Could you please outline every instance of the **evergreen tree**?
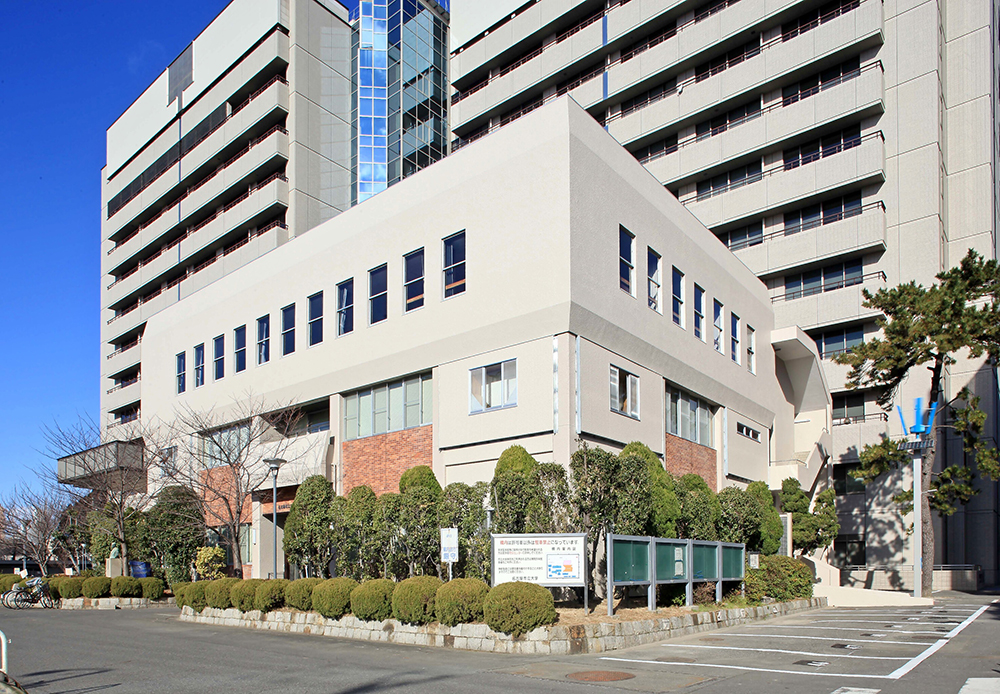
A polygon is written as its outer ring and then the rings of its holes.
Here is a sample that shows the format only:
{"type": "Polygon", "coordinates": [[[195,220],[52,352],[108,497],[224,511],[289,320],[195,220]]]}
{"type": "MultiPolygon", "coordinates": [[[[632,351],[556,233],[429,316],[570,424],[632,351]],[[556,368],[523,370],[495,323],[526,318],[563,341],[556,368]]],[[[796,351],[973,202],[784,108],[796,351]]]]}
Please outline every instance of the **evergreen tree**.
{"type": "Polygon", "coordinates": [[[314,475],[307,478],[299,486],[284,526],[283,549],[289,559],[301,565],[308,565],[316,576],[325,578],[333,550],[333,534],[331,530],[334,520],[332,505],[334,495],[331,483],[323,475],[314,475]]]}

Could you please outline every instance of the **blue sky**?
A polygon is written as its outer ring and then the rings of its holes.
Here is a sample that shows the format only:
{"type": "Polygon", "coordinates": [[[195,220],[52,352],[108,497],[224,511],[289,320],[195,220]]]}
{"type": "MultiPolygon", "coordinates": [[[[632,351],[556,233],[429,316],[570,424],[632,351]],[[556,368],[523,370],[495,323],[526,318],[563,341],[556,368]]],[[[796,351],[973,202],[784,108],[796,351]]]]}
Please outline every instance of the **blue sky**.
{"type": "Polygon", "coordinates": [[[43,453],[42,426],[56,422],[70,424],[82,415],[97,418],[99,377],[100,172],[105,163],[105,130],[227,4],[229,0],[162,0],[158,2],[127,0],[56,0],[52,2],[6,2],[0,38],[0,187],[8,213],[0,230],[7,261],[0,278],[0,304],[5,320],[0,342],[0,496],[20,479],[31,481],[30,467],[52,464],[43,453]]]}

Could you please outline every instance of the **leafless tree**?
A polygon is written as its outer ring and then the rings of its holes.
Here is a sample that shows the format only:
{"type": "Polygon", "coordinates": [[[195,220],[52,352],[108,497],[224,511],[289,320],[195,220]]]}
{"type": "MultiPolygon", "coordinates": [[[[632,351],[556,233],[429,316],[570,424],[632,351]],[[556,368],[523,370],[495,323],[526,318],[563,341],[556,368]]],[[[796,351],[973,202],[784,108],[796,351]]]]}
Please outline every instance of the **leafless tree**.
{"type": "Polygon", "coordinates": [[[46,487],[36,490],[24,484],[18,484],[2,503],[4,511],[0,518],[2,525],[2,534],[8,536],[24,555],[37,563],[43,575],[47,575],[48,562],[53,558],[54,547],[60,528],[60,523],[69,497],[56,488],[46,487]]]}
{"type": "Polygon", "coordinates": [[[150,479],[157,479],[162,468],[166,449],[160,429],[145,426],[138,420],[104,430],[93,420],[83,419],[70,426],[54,424],[43,429],[48,454],[56,463],[56,470],[38,471],[45,479],[47,487],[60,489],[69,494],[77,512],[92,521],[96,513],[105,516],[109,522],[90,525],[92,530],[108,534],[112,543],[118,547],[125,571],[128,570],[130,520],[137,510],[144,510],[152,504],[155,491],[150,484],[150,479]]]}
{"type": "Polygon", "coordinates": [[[291,407],[270,407],[260,398],[251,394],[224,411],[184,409],[177,414],[173,427],[172,439],[177,444],[163,472],[171,482],[193,490],[201,505],[205,525],[219,533],[221,543],[231,552],[235,576],[242,577],[242,568],[248,557],[244,557],[240,539],[241,527],[252,522],[252,496],[266,481],[271,473],[264,459],[277,458],[292,462],[302,457],[309,449],[297,434],[304,433],[301,410],[291,407]]]}

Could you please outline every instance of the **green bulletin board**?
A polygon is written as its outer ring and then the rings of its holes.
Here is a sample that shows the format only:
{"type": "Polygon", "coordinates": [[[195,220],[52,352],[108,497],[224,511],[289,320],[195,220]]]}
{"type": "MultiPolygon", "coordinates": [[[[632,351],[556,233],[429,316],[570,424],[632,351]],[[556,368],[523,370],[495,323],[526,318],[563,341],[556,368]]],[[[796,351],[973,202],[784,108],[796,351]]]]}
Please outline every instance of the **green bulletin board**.
{"type": "Polygon", "coordinates": [[[649,541],[637,541],[614,539],[613,544],[613,582],[643,582],[649,580],[648,561],[649,541]]]}
{"type": "Polygon", "coordinates": [[[682,580],[686,578],[686,569],[685,544],[676,544],[656,543],[656,580],[660,581],[677,580],[682,580]]]}
{"type": "Polygon", "coordinates": [[[722,547],[723,559],[723,579],[743,579],[743,574],[744,564],[743,551],[742,547],[722,547]]]}
{"type": "Polygon", "coordinates": [[[714,544],[706,546],[696,544],[692,546],[693,562],[693,578],[697,580],[713,580],[718,578],[717,563],[717,549],[714,544]]]}

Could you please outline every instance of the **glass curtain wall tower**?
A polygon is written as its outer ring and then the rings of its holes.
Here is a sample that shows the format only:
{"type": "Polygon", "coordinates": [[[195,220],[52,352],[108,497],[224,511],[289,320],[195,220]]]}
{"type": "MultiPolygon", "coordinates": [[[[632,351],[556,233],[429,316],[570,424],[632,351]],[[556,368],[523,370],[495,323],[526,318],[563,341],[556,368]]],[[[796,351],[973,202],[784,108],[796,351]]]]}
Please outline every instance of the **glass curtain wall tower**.
{"type": "Polygon", "coordinates": [[[400,180],[446,156],[449,129],[447,113],[449,0],[375,0],[361,2],[351,16],[353,32],[352,71],[353,136],[352,141],[352,205],[362,202],[400,180]]]}

